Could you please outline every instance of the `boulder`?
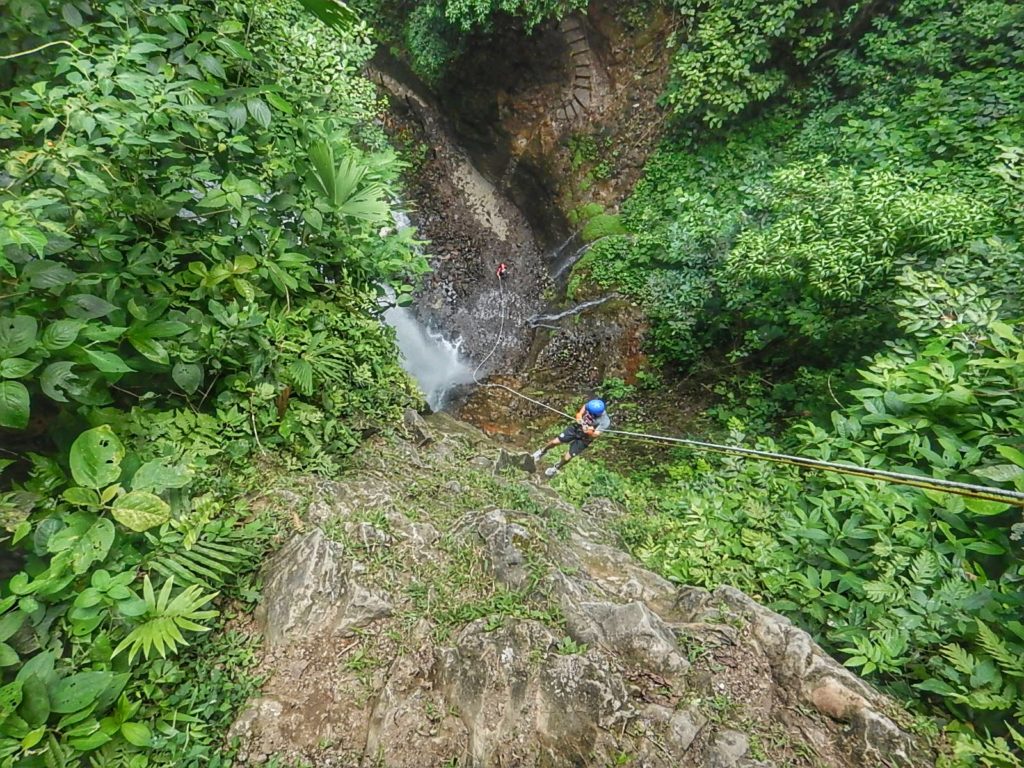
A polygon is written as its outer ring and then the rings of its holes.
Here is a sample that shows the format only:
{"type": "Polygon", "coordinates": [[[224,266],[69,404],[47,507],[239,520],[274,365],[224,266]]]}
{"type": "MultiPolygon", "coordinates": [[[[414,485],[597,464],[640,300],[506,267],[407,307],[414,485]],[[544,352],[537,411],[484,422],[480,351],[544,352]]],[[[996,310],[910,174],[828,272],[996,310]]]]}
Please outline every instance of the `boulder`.
{"type": "Polygon", "coordinates": [[[308,533],[294,537],[265,566],[263,599],[256,613],[257,624],[269,644],[275,645],[328,632],[338,632],[362,626],[390,614],[391,606],[386,597],[365,586],[354,577],[341,544],[328,539],[319,527],[308,533]]]}
{"type": "Polygon", "coordinates": [[[612,502],[591,501],[583,511],[567,504],[547,485],[497,474],[486,478],[463,471],[470,455],[492,467],[497,453],[478,432],[431,416],[432,441],[422,446],[379,438],[351,459],[354,470],[340,481],[310,480],[308,492],[280,497],[293,506],[307,497],[317,526],[287,542],[267,563],[257,625],[266,637],[261,668],[269,675],[261,693],[239,716],[229,734],[242,742],[238,761],[250,764],[278,761],[336,768],[467,766],[474,768],[631,765],[635,768],[771,768],[790,764],[795,750],[823,768],[857,768],[874,765],[934,766],[933,755],[914,741],[893,719],[894,704],[825,654],[808,634],[736,589],[678,587],[646,569],[616,545],[612,525],[621,512],[612,502]],[[515,494],[529,493],[531,510],[557,510],[557,514],[537,514],[494,506],[494,484],[516,482],[515,494]],[[344,543],[329,539],[323,529],[343,532],[344,543]],[[465,513],[467,497],[482,501],[465,513]]]}

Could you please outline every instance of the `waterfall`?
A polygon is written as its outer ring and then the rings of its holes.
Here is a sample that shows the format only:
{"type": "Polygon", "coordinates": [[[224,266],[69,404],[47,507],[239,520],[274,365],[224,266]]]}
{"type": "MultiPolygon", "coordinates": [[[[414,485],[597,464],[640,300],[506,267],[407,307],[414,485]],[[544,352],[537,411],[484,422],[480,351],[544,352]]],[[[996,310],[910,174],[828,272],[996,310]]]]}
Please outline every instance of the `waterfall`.
{"type": "MultiPolygon", "coordinates": [[[[444,406],[447,395],[454,387],[471,382],[473,378],[471,369],[460,355],[460,343],[448,340],[441,333],[433,331],[422,324],[408,307],[391,306],[384,314],[384,321],[394,329],[402,367],[416,380],[430,408],[436,411],[444,406]]],[[[400,229],[410,226],[410,220],[404,212],[395,211],[394,216],[395,224],[400,229]]],[[[393,302],[394,294],[389,289],[387,299],[393,302]]]]}

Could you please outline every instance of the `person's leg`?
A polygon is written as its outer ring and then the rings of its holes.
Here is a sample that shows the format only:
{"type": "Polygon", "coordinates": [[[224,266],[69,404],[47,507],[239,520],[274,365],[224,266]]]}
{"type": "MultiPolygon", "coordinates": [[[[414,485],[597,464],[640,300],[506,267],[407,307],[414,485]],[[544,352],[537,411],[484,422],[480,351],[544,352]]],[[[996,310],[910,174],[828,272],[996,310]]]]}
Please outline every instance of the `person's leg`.
{"type": "Polygon", "coordinates": [[[533,455],[534,459],[539,459],[545,455],[548,451],[562,442],[559,435],[552,439],[541,448],[536,451],[533,455]]]}
{"type": "Polygon", "coordinates": [[[570,444],[575,440],[579,438],[578,429],[578,425],[574,424],[566,429],[560,434],[551,440],[541,448],[532,454],[533,459],[536,461],[543,457],[550,449],[560,444],[570,444]]]}
{"type": "Polygon", "coordinates": [[[589,442],[581,438],[572,440],[568,450],[559,463],[559,464],[546,470],[545,474],[550,477],[553,476],[563,469],[569,462],[587,448],[589,442]]]}

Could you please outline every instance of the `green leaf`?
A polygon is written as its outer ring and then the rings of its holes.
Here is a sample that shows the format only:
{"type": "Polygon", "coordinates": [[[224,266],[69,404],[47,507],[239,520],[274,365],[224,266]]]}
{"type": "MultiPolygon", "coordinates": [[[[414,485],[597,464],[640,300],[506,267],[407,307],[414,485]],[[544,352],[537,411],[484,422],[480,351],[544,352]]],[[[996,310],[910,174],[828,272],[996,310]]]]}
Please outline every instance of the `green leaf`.
{"type": "Polygon", "coordinates": [[[32,288],[39,290],[47,290],[55,288],[62,288],[75,280],[77,275],[64,264],[39,259],[30,262],[22,269],[21,278],[27,280],[32,288]]]}
{"type": "Polygon", "coordinates": [[[302,6],[319,17],[324,23],[337,29],[347,31],[358,19],[357,15],[343,3],[338,0],[300,0],[302,6]]]}
{"type": "Polygon", "coordinates": [[[114,679],[114,673],[109,671],[88,671],[71,675],[55,683],[50,689],[51,711],[62,714],[74,713],[84,709],[95,702],[114,679]]]}
{"type": "Polygon", "coordinates": [[[970,470],[972,474],[992,480],[996,482],[1011,482],[1024,474],[1024,468],[1013,464],[1002,464],[998,465],[991,465],[970,470]]]}
{"type": "Polygon", "coordinates": [[[100,326],[93,325],[84,327],[82,335],[90,341],[104,343],[119,339],[128,328],[121,326],[114,326],[106,325],[100,326]]]}
{"type": "Polygon", "coordinates": [[[117,481],[121,473],[121,462],[125,456],[125,450],[123,445],[108,425],[103,425],[84,432],[74,441],[70,453],[70,467],[76,483],[87,488],[101,489],[117,481]]]}
{"type": "Polygon", "coordinates": [[[22,690],[23,684],[21,680],[14,680],[16,681],[0,687],[0,722],[2,722],[10,716],[20,704],[22,700],[22,690]]]}
{"type": "Polygon", "coordinates": [[[259,98],[250,98],[246,103],[249,113],[256,122],[264,129],[268,128],[272,119],[272,115],[269,108],[263,100],[259,98]]]}
{"type": "Polygon", "coordinates": [[[1000,514],[1009,509],[1009,505],[1005,503],[972,498],[965,498],[965,504],[966,508],[975,514],[982,516],[991,516],[1000,514]]]}
{"type": "Polygon", "coordinates": [[[915,684],[914,687],[920,690],[938,694],[944,696],[952,695],[956,693],[954,689],[946,683],[935,678],[930,678],[923,682],[915,684]]]}
{"type": "Polygon", "coordinates": [[[113,517],[123,525],[136,532],[142,532],[166,522],[170,519],[170,508],[168,504],[154,494],[144,491],[132,491],[115,500],[112,511],[113,517]]]}
{"type": "Polygon", "coordinates": [[[193,363],[187,363],[179,361],[172,368],[171,375],[174,382],[185,392],[190,395],[195,393],[201,385],[203,380],[203,370],[200,365],[193,363]]]}
{"type": "Polygon", "coordinates": [[[184,37],[188,37],[189,33],[187,22],[180,14],[174,13],[165,13],[164,17],[171,26],[184,37]]]}
{"type": "Polygon", "coordinates": [[[998,555],[1005,554],[1007,551],[1005,547],[995,542],[978,540],[967,544],[965,548],[970,551],[988,555],[998,555]]]}
{"type": "Polygon", "coordinates": [[[121,727],[121,733],[128,742],[137,747],[150,747],[152,742],[152,734],[149,728],[145,724],[137,722],[124,722],[121,727]]]}
{"type": "Polygon", "coordinates": [[[73,505],[77,506],[96,507],[100,505],[100,498],[98,493],[92,489],[74,486],[65,490],[61,495],[64,500],[73,505]]]}
{"type": "Polygon", "coordinates": [[[266,98],[274,108],[289,115],[293,114],[294,110],[289,102],[274,92],[266,92],[265,95],[266,98]]]}
{"type": "Polygon", "coordinates": [[[61,10],[62,15],[65,21],[73,30],[83,25],[83,20],[79,11],[70,3],[66,3],[62,5],[61,10]]]}
{"type": "Polygon", "coordinates": [[[322,214],[314,208],[303,210],[303,218],[313,231],[322,231],[324,222],[322,214]]]}
{"type": "Polygon", "coordinates": [[[223,37],[218,37],[215,43],[223,50],[230,55],[243,60],[248,61],[252,60],[252,54],[240,43],[232,39],[223,37]]]}
{"type": "Polygon", "coordinates": [[[161,320],[150,323],[140,330],[139,335],[149,338],[155,338],[160,339],[177,337],[189,330],[189,326],[182,322],[175,320],[161,320]]]}
{"type": "Polygon", "coordinates": [[[44,394],[57,402],[69,402],[63,391],[70,389],[79,378],[71,372],[75,363],[68,361],[62,361],[49,364],[44,370],[40,379],[40,386],[44,394]]]}
{"type": "Polygon", "coordinates": [[[17,315],[13,317],[0,317],[0,358],[17,357],[30,349],[35,343],[38,325],[34,318],[21,315],[17,315]]]}
{"type": "Polygon", "coordinates": [[[995,448],[1000,455],[1009,460],[1019,467],[1024,467],[1024,452],[1021,451],[1010,446],[1000,445],[995,448]]]}
{"type": "Polygon", "coordinates": [[[993,321],[989,326],[994,333],[999,337],[1014,344],[1018,344],[1020,343],[1014,332],[1013,327],[1005,323],[998,321],[993,321]]]}
{"type": "Polygon", "coordinates": [[[55,669],[55,654],[51,651],[41,651],[27,660],[18,672],[16,679],[22,681],[33,675],[37,676],[47,684],[55,680],[54,667],[55,669]]]}
{"type": "Polygon", "coordinates": [[[163,365],[169,365],[169,357],[165,348],[158,342],[149,338],[133,336],[129,331],[128,339],[132,346],[145,357],[153,362],[163,365]]]}
{"type": "Polygon", "coordinates": [[[22,680],[23,690],[23,698],[18,713],[26,721],[31,728],[44,724],[50,715],[51,709],[45,679],[37,674],[29,674],[22,680]]]}
{"type": "Polygon", "coordinates": [[[0,378],[16,379],[23,377],[32,371],[38,364],[38,362],[22,358],[8,358],[0,361],[0,378]]]}
{"type": "Polygon", "coordinates": [[[114,353],[89,349],[85,349],[84,352],[94,366],[100,371],[104,373],[126,373],[133,372],[134,369],[127,365],[121,357],[114,353]]]}
{"type": "Polygon", "coordinates": [[[27,615],[18,609],[7,613],[0,619],[0,642],[8,640],[23,624],[27,615]]]}
{"type": "Polygon", "coordinates": [[[18,653],[10,646],[6,643],[0,641],[0,667],[9,667],[18,664],[20,660],[18,653]]]}
{"type": "Polygon", "coordinates": [[[108,518],[99,518],[73,546],[71,550],[72,558],[72,570],[79,575],[85,573],[93,563],[100,562],[105,559],[115,539],[116,533],[113,523],[108,518]]]}
{"type": "Polygon", "coordinates": [[[24,750],[28,750],[36,746],[42,739],[46,735],[47,729],[45,725],[41,725],[28,733],[21,741],[20,747],[24,750]]]}
{"type": "Polygon", "coordinates": [[[28,425],[30,410],[30,399],[28,389],[18,381],[1,381],[0,386],[0,426],[16,429],[23,429],[28,425]]]}
{"type": "Polygon", "coordinates": [[[228,105],[225,109],[229,124],[236,131],[242,130],[247,120],[248,113],[245,105],[238,102],[228,105]]]}
{"type": "Polygon", "coordinates": [[[218,57],[206,52],[197,55],[196,60],[200,67],[216,78],[222,80],[226,80],[226,73],[218,57]]]}
{"type": "Polygon", "coordinates": [[[112,740],[112,736],[102,731],[98,730],[88,735],[80,737],[72,737],[68,739],[68,744],[78,752],[88,752],[102,746],[112,740]]]}
{"type": "Polygon", "coordinates": [[[96,296],[89,294],[76,294],[66,298],[63,305],[69,317],[81,320],[91,320],[111,314],[117,310],[116,306],[96,296]]]}
{"type": "Polygon", "coordinates": [[[33,534],[33,547],[36,553],[40,555],[49,551],[48,546],[49,541],[52,536],[65,527],[65,523],[60,519],[55,517],[51,517],[43,520],[38,523],[33,534]]]}
{"type": "Polygon", "coordinates": [[[165,459],[156,459],[143,464],[136,472],[131,481],[132,490],[143,490],[160,491],[170,488],[180,488],[189,484],[192,479],[192,473],[185,468],[177,466],[171,466],[167,464],[165,459]]]}

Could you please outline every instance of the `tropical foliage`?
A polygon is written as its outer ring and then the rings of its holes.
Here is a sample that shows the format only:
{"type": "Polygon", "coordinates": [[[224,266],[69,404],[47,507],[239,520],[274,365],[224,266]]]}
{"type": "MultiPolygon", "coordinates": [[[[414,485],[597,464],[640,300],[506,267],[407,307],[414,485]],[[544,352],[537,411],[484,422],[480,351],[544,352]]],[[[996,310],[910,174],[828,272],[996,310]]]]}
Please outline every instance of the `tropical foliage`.
{"type": "MultiPolygon", "coordinates": [[[[663,361],[699,369],[708,356],[740,373],[714,386],[721,398],[708,413],[731,432],[720,437],[803,455],[1024,490],[1021,299],[1024,126],[1019,118],[1024,92],[1020,31],[1024,10],[1016,3],[924,0],[902,3],[724,0],[675,4],[683,19],[665,99],[675,126],[622,211],[625,234],[603,238],[581,261],[569,286],[577,291],[592,277],[641,298],[653,321],[653,342],[663,361]],[[793,424],[794,410],[817,418],[793,424]]],[[[847,664],[911,700],[925,700],[949,718],[957,765],[1020,766],[1024,749],[1024,702],[1020,658],[1024,653],[1022,520],[1020,510],[999,504],[730,459],[679,454],[647,479],[600,474],[581,464],[562,481],[575,496],[613,494],[633,510],[622,531],[637,553],[680,583],[741,585],[804,625],[847,664]]]]}
{"type": "MultiPolygon", "coordinates": [[[[643,559],[682,584],[739,585],[808,628],[849,666],[875,677],[906,697],[925,697],[946,708],[965,738],[958,745],[963,754],[1023,747],[1019,722],[1024,711],[1022,593],[1024,520],[1019,509],[1004,504],[820,473],[800,474],[797,470],[743,460],[681,455],[658,471],[672,480],[655,482],[569,475],[566,488],[581,500],[591,494],[616,496],[633,511],[622,527],[626,539],[643,559]],[[970,736],[990,733],[997,739],[985,747],[970,736]]],[[[1024,490],[1024,417],[1018,392],[1024,380],[1024,325],[1001,320],[1001,305],[976,286],[953,287],[941,278],[909,271],[899,279],[906,293],[899,303],[901,338],[860,372],[861,385],[847,394],[850,405],[832,412],[829,427],[801,422],[782,436],[782,449],[810,457],[1024,490]]],[[[733,420],[731,441],[745,441],[742,422],[733,420]]],[[[757,447],[778,451],[778,443],[764,437],[752,441],[757,447]]],[[[1016,765],[1010,757],[984,765],[1016,765]]]]}
{"type": "Polygon", "coordinates": [[[391,44],[392,52],[409,63],[414,72],[430,84],[438,84],[467,49],[471,36],[487,35],[497,28],[513,25],[529,32],[545,21],[560,18],[571,11],[585,8],[587,3],[582,0],[355,0],[352,4],[373,21],[380,36],[391,44]]]}
{"type": "Polygon", "coordinates": [[[365,29],[353,20],[331,31],[288,0],[251,6],[200,1],[132,3],[21,1],[0,17],[0,132],[4,161],[0,176],[0,522],[15,572],[0,591],[0,765],[217,765],[227,710],[207,702],[238,702],[252,688],[244,642],[220,637],[211,646],[239,665],[196,682],[193,671],[210,667],[205,655],[182,653],[216,623],[220,592],[251,601],[245,582],[271,541],[273,521],[250,517],[242,496],[261,462],[332,471],[367,429],[380,429],[417,396],[398,364],[390,332],[379,321],[378,294],[388,287],[403,295],[424,266],[407,236],[388,236],[394,183],[401,166],[373,122],[380,105],[358,70],[371,52],[365,29]]]}
{"type": "MultiPolygon", "coordinates": [[[[786,100],[712,135],[679,117],[676,136],[657,153],[623,212],[627,235],[601,240],[581,264],[581,270],[642,297],[657,325],[653,333],[665,358],[690,364],[709,348],[731,350],[734,355],[793,367],[801,364],[834,365],[873,351],[895,328],[892,298],[898,291],[894,279],[905,267],[955,269],[962,278],[994,279],[993,288],[1011,300],[1002,269],[1019,269],[1020,154],[1024,133],[1017,117],[1024,96],[1019,35],[1022,10],[1016,4],[999,2],[963,3],[922,0],[885,9],[873,3],[874,14],[856,38],[837,38],[827,57],[804,77],[811,85],[785,91],[786,100]]],[[[693,22],[700,26],[719,13],[751,12],[750,24],[760,24],[780,7],[823,4],[717,3],[693,22]]]]}

